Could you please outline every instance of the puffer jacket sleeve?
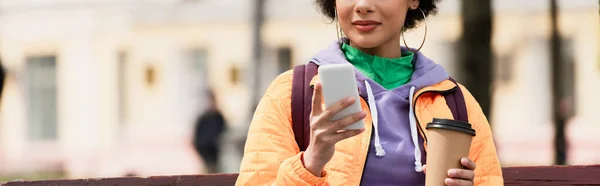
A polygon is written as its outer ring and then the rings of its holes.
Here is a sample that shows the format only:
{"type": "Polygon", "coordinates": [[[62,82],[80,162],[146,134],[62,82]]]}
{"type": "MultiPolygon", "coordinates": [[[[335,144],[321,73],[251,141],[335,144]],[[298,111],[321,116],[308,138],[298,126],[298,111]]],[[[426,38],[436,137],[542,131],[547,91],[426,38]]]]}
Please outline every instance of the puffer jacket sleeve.
{"type": "Polygon", "coordinates": [[[241,164],[239,176],[236,183],[237,186],[246,185],[326,185],[327,173],[323,172],[322,177],[317,177],[310,173],[304,166],[301,159],[304,152],[299,152],[299,148],[296,144],[291,124],[291,101],[292,71],[289,71],[277,77],[271,84],[257,107],[252,120],[248,134],[243,157],[241,164]]]}
{"type": "Polygon", "coordinates": [[[463,91],[465,100],[467,106],[469,121],[473,126],[476,131],[476,135],[473,140],[469,156],[476,164],[475,175],[475,185],[480,186],[500,186],[504,185],[501,167],[497,154],[495,145],[490,126],[487,119],[478,103],[469,91],[465,87],[461,85],[461,90],[463,91]]]}

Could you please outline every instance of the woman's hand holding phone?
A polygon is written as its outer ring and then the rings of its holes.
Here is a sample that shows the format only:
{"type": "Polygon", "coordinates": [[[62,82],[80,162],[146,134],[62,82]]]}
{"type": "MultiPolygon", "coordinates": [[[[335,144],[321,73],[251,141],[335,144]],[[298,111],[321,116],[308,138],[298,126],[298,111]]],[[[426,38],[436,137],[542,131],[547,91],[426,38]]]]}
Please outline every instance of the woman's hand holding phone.
{"type": "Polygon", "coordinates": [[[311,138],[310,143],[303,155],[303,162],[305,167],[313,174],[317,176],[321,176],[322,171],[327,163],[330,161],[333,156],[335,149],[335,144],[340,141],[357,135],[363,132],[365,128],[356,130],[343,130],[347,127],[365,118],[367,114],[363,111],[350,115],[338,120],[334,120],[332,119],[336,114],[355,103],[357,100],[352,96],[341,100],[330,106],[324,110],[321,104],[323,95],[322,86],[319,82],[315,87],[315,88],[312,100],[312,111],[310,117],[311,138]]]}

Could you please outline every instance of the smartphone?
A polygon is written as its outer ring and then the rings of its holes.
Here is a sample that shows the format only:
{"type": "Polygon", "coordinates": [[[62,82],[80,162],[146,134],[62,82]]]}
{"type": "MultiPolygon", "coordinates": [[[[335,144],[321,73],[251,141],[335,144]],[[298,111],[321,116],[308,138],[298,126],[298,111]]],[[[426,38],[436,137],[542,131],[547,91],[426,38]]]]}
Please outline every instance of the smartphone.
{"type": "MultiPolygon", "coordinates": [[[[332,64],[330,65],[323,65],[318,68],[318,73],[322,86],[322,90],[324,102],[327,108],[340,101],[351,96],[355,98],[356,101],[352,105],[347,107],[331,118],[335,121],[362,111],[360,99],[357,86],[357,83],[354,71],[354,67],[350,64],[332,64]]],[[[364,121],[361,120],[345,128],[345,130],[356,130],[364,128],[364,121]]]]}

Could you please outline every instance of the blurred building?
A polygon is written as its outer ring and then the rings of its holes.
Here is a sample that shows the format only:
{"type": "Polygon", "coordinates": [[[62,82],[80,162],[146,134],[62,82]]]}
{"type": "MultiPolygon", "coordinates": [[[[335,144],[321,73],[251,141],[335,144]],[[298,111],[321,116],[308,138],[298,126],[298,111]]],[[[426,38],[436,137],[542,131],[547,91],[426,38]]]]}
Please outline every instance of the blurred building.
{"type": "MultiPolygon", "coordinates": [[[[200,1],[111,1],[105,0],[83,1],[54,0],[50,1],[28,1],[15,0],[1,2],[0,53],[10,75],[2,105],[0,132],[0,172],[23,172],[41,170],[66,170],[71,177],[119,176],[131,173],[142,175],[183,174],[196,173],[201,170],[199,161],[191,147],[191,135],[194,120],[201,111],[204,88],[212,84],[221,94],[217,97],[224,102],[243,97],[243,92],[239,91],[241,85],[217,80],[224,79],[227,69],[246,57],[242,56],[208,57],[214,55],[213,47],[224,48],[212,42],[221,35],[221,41],[235,43],[239,36],[244,34],[245,20],[222,17],[236,22],[217,25],[208,25],[214,20],[202,12],[222,5],[200,1]],[[216,81],[210,84],[206,81],[209,75],[216,81]]],[[[225,107],[229,115],[237,109],[225,107]]]]}
{"type": "MultiPolygon", "coordinates": [[[[252,0],[93,0],[81,1],[59,0],[38,1],[30,0],[5,0],[0,3],[0,55],[9,75],[0,112],[0,173],[64,169],[73,177],[120,176],[130,172],[140,175],[187,174],[198,173],[201,164],[190,146],[193,122],[202,109],[204,87],[213,87],[231,128],[239,134],[244,132],[250,118],[252,50],[252,0]]],[[[497,69],[492,123],[502,162],[506,165],[543,165],[552,163],[552,128],[550,111],[549,50],[549,4],[543,0],[521,1],[495,1],[494,48],[497,59],[497,69]]],[[[568,133],[571,145],[569,164],[600,163],[600,154],[592,149],[599,149],[600,117],[595,115],[596,106],[600,104],[600,54],[600,25],[597,2],[586,0],[561,1],[560,29],[565,39],[566,55],[573,66],[573,80],[575,117],[570,121],[568,133]]],[[[335,26],[316,12],[311,0],[268,0],[264,29],[265,59],[261,71],[262,77],[261,92],[275,76],[297,64],[308,62],[317,51],[328,46],[336,37],[335,26]]],[[[461,33],[458,0],[447,0],[442,3],[439,15],[428,20],[428,36],[423,52],[429,57],[442,64],[454,75],[460,75],[460,69],[453,67],[456,45],[461,33]]],[[[227,146],[226,172],[235,172],[240,159],[230,141],[227,146]]],[[[416,29],[407,35],[409,44],[419,44],[424,30],[416,29]]]]}

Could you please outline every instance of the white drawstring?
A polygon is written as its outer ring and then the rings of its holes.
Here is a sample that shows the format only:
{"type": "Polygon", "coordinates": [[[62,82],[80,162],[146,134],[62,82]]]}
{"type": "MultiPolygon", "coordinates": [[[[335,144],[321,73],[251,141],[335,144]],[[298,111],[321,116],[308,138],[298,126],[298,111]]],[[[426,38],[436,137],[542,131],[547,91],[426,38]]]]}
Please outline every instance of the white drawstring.
{"type": "Polygon", "coordinates": [[[385,156],[385,151],[382,146],[380,142],[378,128],[378,113],[374,95],[372,91],[371,87],[368,81],[366,80],[365,79],[365,84],[367,89],[368,99],[373,125],[375,136],[375,144],[374,144],[376,152],[376,156],[381,157],[385,156]]]}
{"type": "Polygon", "coordinates": [[[410,105],[409,112],[409,123],[411,131],[411,135],[412,139],[415,149],[414,154],[415,162],[415,171],[419,172],[423,172],[423,168],[421,160],[421,153],[418,140],[417,124],[416,121],[414,114],[413,101],[414,93],[416,88],[413,85],[410,89],[409,100],[410,102],[409,107],[410,105]]]}

